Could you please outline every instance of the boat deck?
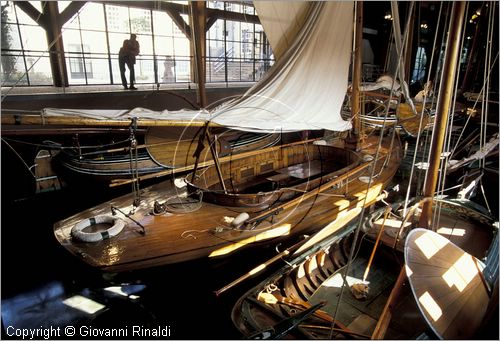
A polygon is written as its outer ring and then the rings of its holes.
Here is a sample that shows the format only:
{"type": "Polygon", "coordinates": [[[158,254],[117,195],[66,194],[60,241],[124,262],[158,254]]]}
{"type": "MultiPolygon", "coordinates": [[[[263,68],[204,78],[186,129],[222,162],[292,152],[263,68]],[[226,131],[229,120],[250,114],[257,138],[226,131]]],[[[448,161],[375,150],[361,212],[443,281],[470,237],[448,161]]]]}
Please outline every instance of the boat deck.
{"type": "MultiPolygon", "coordinates": [[[[379,249],[367,279],[369,290],[366,299],[357,300],[351,292],[350,285],[361,282],[369,256],[369,252],[362,251],[372,251],[370,247],[365,247],[351,265],[347,279],[347,283],[344,287],[336,318],[350,330],[354,332],[366,335],[370,338],[398,276],[400,269],[393,259],[393,255],[387,252],[385,254],[379,249]]],[[[432,331],[428,331],[427,324],[419,311],[412,294],[410,286],[406,284],[402,289],[393,312],[392,317],[385,339],[414,339],[425,337],[424,332],[429,337],[433,337],[432,331]]],[[[309,300],[312,305],[324,300],[328,303],[322,309],[331,316],[335,316],[338,298],[342,289],[342,269],[325,281],[309,300]]]]}

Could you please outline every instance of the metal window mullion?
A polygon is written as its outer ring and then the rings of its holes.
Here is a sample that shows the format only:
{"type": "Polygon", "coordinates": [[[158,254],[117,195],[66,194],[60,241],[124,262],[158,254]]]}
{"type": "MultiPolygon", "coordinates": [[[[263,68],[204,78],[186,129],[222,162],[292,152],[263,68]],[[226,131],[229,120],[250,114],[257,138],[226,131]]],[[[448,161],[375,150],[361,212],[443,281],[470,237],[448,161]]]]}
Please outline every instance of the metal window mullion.
{"type": "Polygon", "coordinates": [[[108,65],[110,76],[110,84],[114,84],[113,74],[112,67],[111,53],[109,40],[109,36],[108,25],[107,16],[106,5],[102,3],[103,7],[105,25],[106,41],[106,42],[108,58],[108,65]]]}
{"type": "Polygon", "coordinates": [[[157,86],[158,89],[159,87],[159,80],[158,69],[156,52],[155,45],[154,23],[153,13],[152,9],[151,11],[150,9],[151,27],[152,46],[153,50],[153,63],[154,77],[154,81],[157,86]]]}
{"type": "MultiPolygon", "coordinates": [[[[226,85],[228,82],[228,63],[227,44],[227,34],[228,34],[227,30],[226,19],[224,19],[224,55],[225,73],[225,79],[226,85]]],[[[224,4],[224,11],[226,11],[226,8],[224,4]]]]}
{"type": "Polygon", "coordinates": [[[78,21],[78,29],[80,38],[81,54],[81,59],[83,66],[83,70],[85,82],[85,85],[88,85],[88,81],[86,68],[85,57],[85,53],[83,43],[82,33],[79,15],[79,13],[77,17],[78,21]]]}
{"type": "Polygon", "coordinates": [[[25,53],[24,49],[23,38],[22,33],[21,35],[20,25],[17,13],[17,9],[16,6],[13,6],[16,19],[16,23],[20,40],[21,50],[23,61],[23,62],[25,69],[25,73],[28,87],[29,86],[31,86],[31,82],[30,82],[28,70],[25,53]]]}
{"type": "Polygon", "coordinates": [[[256,26],[254,22],[253,24],[252,41],[252,52],[253,68],[252,79],[255,83],[256,79],[256,41],[255,30],[256,26]]]}

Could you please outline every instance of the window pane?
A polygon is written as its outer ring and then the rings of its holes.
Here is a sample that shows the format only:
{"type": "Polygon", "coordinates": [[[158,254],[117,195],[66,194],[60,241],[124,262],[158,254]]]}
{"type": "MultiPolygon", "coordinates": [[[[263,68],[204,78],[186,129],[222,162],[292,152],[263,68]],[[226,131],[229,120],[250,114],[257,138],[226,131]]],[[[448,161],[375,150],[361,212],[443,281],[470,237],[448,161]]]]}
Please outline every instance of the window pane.
{"type": "Polygon", "coordinates": [[[174,59],[170,56],[159,56],[158,58],[157,67],[159,75],[159,82],[162,83],[171,83],[175,82],[175,63],[174,59]]]}
{"type": "Polygon", "coordinates": [[[155,40],[155,50],[157,55],[174,55],[173,40],[171,37],[156,37],[155,40]]]}
{"type": "Polygon", "coordinates": [[[65,29],[79,29],[80,25],[79,17],[76,13],[74,16],[63,25],[63,27],[62,31],[64,32],[65,29]]]}
{"type": "Polygon", "coordinates": [[[184,57],[190,56],[190,44],[188,39],[186,38],[174,38],[174,54],[177,56],[186,56],[184,57]]]}
{"type": "Polygon", "coordinates": [[[2,82],[2,86],[7,85],[14,85],[18,80],[18,79],[22,78],[21,82],[24,82],[25,86],[27,83],[27,78],[24,76],[25,72],[25,66],[23,58],[20,53],[8,53],[2,55],[1,66],[2,82]]]}
{"type": "Polygon", "coordinates": [[[254,75],[254,62],[252,61],[246,61],[242,60],[240,66],[241,64],[241,76],[240,81],[253,81],[254,75]]]}
{"type": "Polygon", "coordinates": [[[21,46],[17,25],[11,24],[6,24],[4,28],[6,28],[1,31],[1,48],[4,49],[21,49],[21,46]]]}
{"type": "Polygon", "coordinates": [[[84,47],[85,45],[88,49],[88,52],[95,53],[108,53],[107,48],[106,37],[105,32],[101,32],[85,31],[81,30],[84,47]]]}
{"type": "MultiPolygon", "coordinates": [[[[119,68],[118,58],[116,57],[117,58],[112,58],[111,62],[112,70],[113,80],[112,84],[121,84],[121,80],[119,68]]],[[[126,74],[127,76],[127,80],[129,80],[128,74],[128,70],[126,74]]]]}
{"type": "MultiPolygon", "coordinates": [[[[174,22],[173,24],[173,28],[174,36],[181,38],[187,38],[183,31],[180,29],[178,27],[174,22]]],[[[185,23],[189,23],[189,19],[187,15],[183,14],[181,14],[182,19],[183,17],[183,22],[185,23]]],[[[188,28],[187,25],[183,27],[184,32],[185,31],[189,29],[188,28]]]]}
{"type": "Polygon", "coordinates": [[[191,80],[190,63],[190,59],[186,58],[176,58],[175,61],[175,72],[176,82],[188,82],[191,80]]]}
{"type": "MultiPolygon", "coordinates": [[[[154,64],[152,59],[138,58],[138,59],[135,66],[135,73],[136,83],[154,83],[154,64]]],[[[128,74],[127,75],[127,79],[129,79],[128,74]]]]}
{"type": "Polygon", "coordinates": [[[234,60],[236,61],[228,61],[227,64],[228,73],[228,77],[227,81],[239,81],[240,79],[240,77],[241,69],[239,60],[234,60]]]}
{"type": "Polygon", "coordinates": [[[103,5],[101,4],[89,2],[84,7],[80,13],[80,21],[81,29],[97,30],[101,31],[105,31],[105,25],[104,18],[103,5]]]}
{"type": "Polygon", "coordinates": [[[87,79],[89,84],[109,84],[110,82],[109,65],[107,57],[102,58],[98,58],[86,59],[87,79]],[[91,66],[89,69],[89,65],[91,66]]]}
{"type": "Polygon", "coordinates": [[[234,58],[240,58],[241,44],[238,42],[227,41],[226,43],[227,49],[227,58],[228,60],[232,60],[234,58]]]}
{"type": "Polygon", "coordinates": [[[109,37],[110,51],[111,54],[115,54],[117,56],[119,52],[119,50],[122,46],[125,39],[129,39],[129,34],[115,33],[109,33],[109,37]]]}
{"type": "Polygon", "coordinates": [[[129,15],[128,8],[126,7],[109,5],[105,5],[106,16],[107,20],[108,27],[108,31],[115,32],[123,32],[130,33],[129,20],[129,15]]]}
{"type": "Polygon", "coordinates": [[[59,1],[58,4],[59,12],[62,13],[70,3],[70,1],[59,1]]]}
{"type": "Polygon", "coordinates": [[[130,8],[130,15],[131,27],[132,33],[151,33],[151,20],[150,11],[148,10],[134,8],[130,8]]]}
{"type": "Polygon", "coordinates": [[[36,22],[24,12],[21,8],[17,7],[16,8],[16,13],[20,24],[38,25],[37,22],[36,22]]]}
{"type": "Polygon", "coordinates": [[[2,21],[16,23],[15,11],[14,6],[14,2],[10,1],[9,2],[3,1],[1,1],[1,5],[3,6],[7,4],[7,5],[4,10],[5,12],[3,16],[2,14],[2,21]],[[5,18],[4,16],[5,14],[5,18]]]}
{"type": "Polygon", "coordinates": [[[153,55],[152,35],[138,35],[137,38],[136,38],[140,45],[140,55],[153,55]]]}
{"type": "Polygon", "coordinates": [[[31,50],[44,51],[48,50],[47,47],[47,41],[45,31],[40,27],[24,25],[20,26],[21,30],[21,36],[23,40],[24,50],[31,50]]]}
{"type": "Polygon", "coordinates": [[[50,62],[48,56],[42,56],[33,54],[27,56],[26,60],[28,68],[28,72],[30,83],[30,85],[52,85],[52,80],[50,62]]]}
{"type": "Polygon", "coordinates": [[[225,80],[225,63],[224,59],[209,59],[206,65],[207,81],[208,82],[224,82],[225,80]]]}
{"type": "Polygon", "coordinates": [[[212,39],[223,40],[224,38],[224,20],[220,19],[218,19],[211,27],[208,32],[207,35],[207,39],[212,39]]]}
{"type": "Polygon", "coordinates": [[[227,40],[236,41],[241,41],[240,28],[240,24],[239,22],[231,21],[227,21],[226,24],[226,28],[227,34],[226,38],[227,40]]]}
{"type": "Polygon", "coordinates": [[[161,35],[165,36],[169,36],[173,35],[172,20],[168,14],[164,12],[154,11],[153,12],[153,20],[154,32],[155,36],[161,35]]]}
{"type": "Polygon", "coordinates": [[[71,29],[67,29],[63,31],[62,35],[64,44],[64,48],[66,52],[72,52],[70,51],[76,52],[76,51],[80,52],[81,50],[82,49],[75,50],[74,46],[80,46],[81,44],[80,34],[78,30],[71,29]]]}

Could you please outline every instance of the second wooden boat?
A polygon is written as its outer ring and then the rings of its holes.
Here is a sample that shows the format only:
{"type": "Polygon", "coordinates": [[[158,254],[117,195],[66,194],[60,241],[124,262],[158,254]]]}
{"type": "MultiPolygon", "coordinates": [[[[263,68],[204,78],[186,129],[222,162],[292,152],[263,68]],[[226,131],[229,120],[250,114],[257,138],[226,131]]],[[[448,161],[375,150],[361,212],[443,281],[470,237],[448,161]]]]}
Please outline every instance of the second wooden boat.
{"type": "MultiPolygon", "coordinates": [[[[195,163],[199,137],[203,127],[186,127],[150,127],[144,135],[116,136],[108,136],[107,143],[101,142],[96,146],[99,137],[94,136],[90,139],[83,139],[80,133],[78,142],[71,148],[63,148],[55,160],[62,171],[73,177],[77,176],[81,180],[106,181],[106,182],[143,176],[169,170],[173,173],[192,169],[195,163]]],[[[244,132],[221,128],[214,128],[215,145],[218,155],[223,156],[240,153],[248,150],[265,148],[279,143],[281,139],[281,134],[261,134],[244,132]]],[[[205,156],[205,160],[212,160],[211,154],[209,153],[205,156]]]]}
{"type": "MultiPolygon", "coordinates": [[[[284,321],[288,321],[290,329],[288,338],[339,339],[351,338],[374,339],[400,339],[437,338],[436,334],[429,328],[426,319],[433,319],[439,325],[449,325],[448,333],[456,338],[472,338],[477,331],[487,306],[480,307],[481,315],[475,316],[474,325],[466,323],[453,323],[452,308],[462,308],[444,296],[452,292],[455,285],[467,290],[476,288],[469,288],[469,280],[475,276],[474,286],[481,282],[477,269],[462,269],[464,278],[455,276],[453,264],[457,259],[449,259],[444,251],[439,250],[444,244],[423,244],[423,240],[417,240],[418,245],[428,257],[428,262],[441,266],[437,269],[441,274],[447,271],[446,280],[455,284],[443,286],[441,277],[440,287],[433,287],[434,298],[440,300],[440,306],[435,306],[422,298],[418,305],[409,286],[400,286],[407,276],[419,283],[420,294],[424,293],[426,287],[430,289],[436,282],[422,273],[416,274],[422,267],[429,268],[431,264],[417,266],[414,261],[406,267],[406,274],[400,271],[404,265],[403,254],[394,250],[394,217],[390,216],[384,223],[382,245],[378,250],[372,243],[366,241],[372,238],[368,235],[354,244],[354,231],[360,224],[351,224],[324,238],[289,260],[285,266],[243,295],[234,306],[232,314],[233,322],[245,337],[255,336],[267,331],[272,339],[273,328],[284,321]],[[293,317],[322,301],[326,301],[326,305],[307,319],[298,320],[293,317]],[[418,309],[427,308],[425,318],[418,309]],[[448,264],[445,269],[442,259],[448,259],[448,264]],[[440,311],[448,311],[447,315],[439,315],[440,311]],[[399,298],[394,299],[397,290],[399,298]]],[[[454,244],[479,259],[498,257],[495,251],[488,252],[495,230],[492,218],[463,201],[437,200],[434,205],[442,207],[438,231],[441,239],[454,244]]],[[[370,228],[380,229],[385,206],[364,220],[364,225],[370,228]]],[[[480,287],[483,299],[487,295],[485,289],[480,287]]],[[[468,316],[474,315],[477,311],[468,311],[468,316]]],[[[404,220],[400,218],[396,220],[401,225],[404,220]]]]}

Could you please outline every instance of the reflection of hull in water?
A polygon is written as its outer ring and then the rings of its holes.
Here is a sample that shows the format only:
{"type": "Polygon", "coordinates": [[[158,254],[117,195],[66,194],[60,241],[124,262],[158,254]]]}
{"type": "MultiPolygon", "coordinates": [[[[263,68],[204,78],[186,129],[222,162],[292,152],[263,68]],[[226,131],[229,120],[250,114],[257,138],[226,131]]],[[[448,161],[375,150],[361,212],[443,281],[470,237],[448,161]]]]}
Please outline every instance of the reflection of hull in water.
{"type": "MultiPolygon", "coordinates": [[[[388,233],[383,232],[382,244],[377,251],[366,280],[369,290],[365,299],[359,300],[354,297],[351,291],[351,286],[362,281],[373,246],[364,236],[352,252],[353,233],[358,224],[353,224],[340,230],[287,261],[287,265],[244,294],[233,307],[232,317],[234,324],[245,336],[254,335],[259,332],[265,330],[321,301],[327,301],[325,307],[307,319],[300,322],[296,328],[290,332],[289,337],[326,339],[335,338],[374,338],[373,333],[389,296],[394,286],[404,260],[401,253],[394,254],[389,237],[392,233],[389,218],[386,224],[388,233]],[[342,278],[351,254],[354,255],[347,274],[347,285],[343,288],[342,301],[338,301],[343,282],[342,278]],[[331,330],[333,318],[336,314],[335,330],[331,330]]],[[[493,233],[492,220],[480,213],[460,203],[449,201],[438,201],[443,206],[440,225],[442,235],[447,237],[453,227],[466,230],[451,237],[451,241],[477,257],[483,257],[488,249],[493,233]],[[487,220],[490,224],[484,225],[487,220]]],[[[397,301],[393,302],[392,319],[384,339],[415,339],[419,337],[437,338],[429,329],[425,320],[419,310],[410,287],[407,285],[402,287],[397,301]]],[[[383,208],[364,220],[363,226],[365,231],[373,232],[373,238],[378,231],[376,226],[383,215],[383,208]]]]}
{"type": "MultiPolygon", "coordinates": [[[[198,144],[198,138],[202,127],[162,127],[160,128],[150,128],[144,137],[145,143],[137,148],[137,158],[134,153],[130,154],[129,147],[113,149],[108,149],[101,152],[95,151],[85,154],[85,150],[78,153],[65,151],[59,155],[58,162],[64,169],[79,176],[86,176],[99,181],[110,181],[116,179],[126,179],[137,175],[141,176],[168,170],[180,169],[186,171],[193,167],[195,160],[194,154],[198,144]]],[[[220,156],[242,153],[249,150],[269,147],[279,142],[280,134],[256,134],[220,129],[216,141],[217,151],[220,156]]],[[[207,159],[212,159],[210,154],[207,159]]]]}
{"type": "MultiPolygon", "coordinates": [[[[336,150],[344,155],[352,155],[347,152],[330,147],[299,143],[272,147],[263,150],[219,158],[225,180],[232,176],[236,185],[246,183],[240,178],[250,173],[249,169],[264,174],[266,169],[270,175],[260,174],[264,180],[279,186],[262,196],[256,191],[240,203],[239,199],[220,202],[220,197],[212,191],[196,190],[188,196],[186,188],[179,189],[168,181],[141,190],[139,206],[129,215],[135,222],[118,214],[127,224],[117,236],[94,243],[80,242],[71,237],[71,230],[80,221],[101,214],[110,215],[112,205],[127,214],[131,211],[134,194],[126,195],[77,214],[54,225],[54,232],[59,242],[72,253],[92,266],[111,271],[122,271],[184,261],[197,258],[223,256],[247,245],[315,230],[346,211],[372,204],[394,175],[400,162],[400,141],[394,143],[393,149],[389,150],[392,138],[384,136],[379,160],[373,166],[373,162],[351,163],[362,159],[361,155],[352,158],[348,163],[326,173],[314,175],[308,183],[307,176],[297,184],[290,183],[280,188],[279,178],[271,178],[279,167],[289,167],[303,159],[299,151],[308,150],[319,156],[319,151],[325,156],[324,170],[328,168],[326,161],[332,161],[326,156],[336,150]],[[371,165],[376,169],[370,189],[363,180],[371,174],[371,165]],[[145,234],[140,233],[138,223],[145,227],[145,234]],[[274,167],[268,166],[272,160],[274,167]],[[276,197],[273,193],[282,193],[276,197]],[[231,175],[223,172],[230,171],[231,175]]],[[[363,153],[375,155],[378,138],[373,136],[363,153]]],[[[199,168],[197,180],[205,179],[212,181],[208,174],[214,170],[199,168]],[[208,177],[202,177],[205,170],[208,177]]],[[[345,223],[354,217],[349,215],[345,223]]]]}

